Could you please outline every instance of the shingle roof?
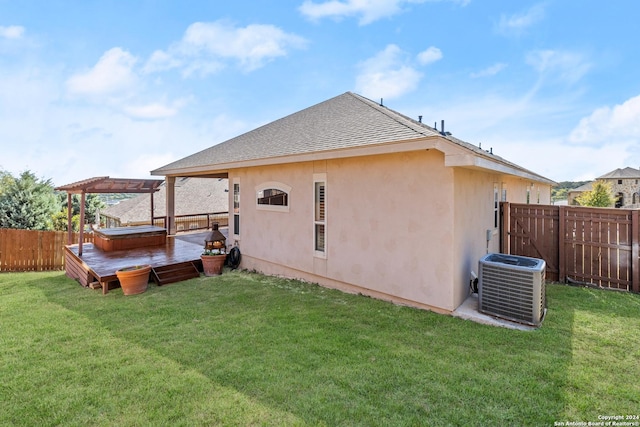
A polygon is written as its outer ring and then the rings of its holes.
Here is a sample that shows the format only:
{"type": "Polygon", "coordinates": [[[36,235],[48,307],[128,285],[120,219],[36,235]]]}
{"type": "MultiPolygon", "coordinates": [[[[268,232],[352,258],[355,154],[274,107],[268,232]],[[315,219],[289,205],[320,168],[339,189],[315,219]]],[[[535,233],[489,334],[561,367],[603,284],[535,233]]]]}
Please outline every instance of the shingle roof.
{"type": "Polygon", "coordinates": [[[568,190],[568,193],[577,192],[581,192],[592,191],[593,187],[593,182],[588,182],[578,187],[568,190]]]}
{"type": "MultiPolygon", "coordinates": [[[[175,199],[176,215],[222,212],[228,211],[228,180],[215,178],[183,178],[176,180],[175,188],[176,200],[175,199]]],[[[149,220],[150,214],[150,194],[142,194],[136,197],[122,201],[103,210],[102,213],[110,217],[119,219],[123,224],[149,220]]],[[[154,194],[154,216],[164,216],[166,209],[166,192],[163,184],[160,191],[154,194]]]]}
{"type": "Polygon", "coordinates": [[[346,93],[287,116],[155,170],[152,174],[162,174],[163,170],[187,168],[307,153],[311,153],[344,148],[350,148],[395,141],[416,139],[438,135],[437,131],[405,117],[356,94],[346,93]]]}
{"type": "Polygon", "coordinates": [[[640,178],[640,170],[629,167],[619,168],[604,175],[597,178],[599,179],[611,179],[634,178],[640,178]]]}
{"type": "Polygon", "coordinates": [[[219,166],[242,162],[257,160],[263,161],[282,157],[325,152],[405,141],[419,140],[430,137],[442,138],[477,155],[520,171],[526,175],[554,185],[554,182],[477,147],[403,115],[380,104],[354,93],[347,92],[340,95],[277,120],[152,171],[151,175],[166,175],[214,170],[219,166]]]}

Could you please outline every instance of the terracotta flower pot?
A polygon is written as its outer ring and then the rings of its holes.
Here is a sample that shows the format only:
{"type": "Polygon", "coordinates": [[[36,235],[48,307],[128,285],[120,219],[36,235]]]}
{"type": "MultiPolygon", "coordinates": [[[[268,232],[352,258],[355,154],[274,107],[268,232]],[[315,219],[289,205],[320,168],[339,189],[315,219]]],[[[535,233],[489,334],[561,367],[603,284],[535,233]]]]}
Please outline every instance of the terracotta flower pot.
{"type": "Polygon", "coordinates": [[[148,287],[149,277],[151,266],[146,265],[126,267],[115,271],[123,291],[124,295],[133,295],[142,293],[146,291],[148,287]]]}
{"type": "Polygon", "coordinates": [[[201,255],[202,265],[203,263],[203,269],[205,276],[214,276],[222,274],[222,272],[226,257],[226,254],[221,254],[219,255],[201,255]]]}

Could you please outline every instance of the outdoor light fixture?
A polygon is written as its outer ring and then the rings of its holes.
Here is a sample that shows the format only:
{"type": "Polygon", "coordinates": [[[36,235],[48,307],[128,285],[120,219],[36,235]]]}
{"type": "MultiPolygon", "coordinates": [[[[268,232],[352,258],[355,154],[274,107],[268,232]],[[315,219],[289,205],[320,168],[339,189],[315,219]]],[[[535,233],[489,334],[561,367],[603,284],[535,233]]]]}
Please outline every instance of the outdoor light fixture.
{"type": "Polygon", "coordinates": [[[226,247],[225,243],[226,239],[224,235],[219,231],[218,227],[218,223],[214,223],[213,228],[211,232],[205,240],[205,249],[207,250],[218,249],[224,251],[226,247]]]}

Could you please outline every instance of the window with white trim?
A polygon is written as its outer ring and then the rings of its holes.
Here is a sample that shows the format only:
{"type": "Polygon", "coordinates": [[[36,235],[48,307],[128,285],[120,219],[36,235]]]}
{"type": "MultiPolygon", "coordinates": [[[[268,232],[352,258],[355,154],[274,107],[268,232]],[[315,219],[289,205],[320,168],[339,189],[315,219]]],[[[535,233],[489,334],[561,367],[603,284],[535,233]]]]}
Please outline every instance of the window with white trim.
{"type": "Polygon", "coordinates": [[[285,184],[277,182],[267,182],[255,187],[256,193],[256,205],[258,210],[266,210],[288,212],[289,210],[289,194],[291,191],[291,187],[285,184]]]}
{"type": "Polygon", "coordinates": [[[497,183],[494,183],[494,201],[493,205],[494,221],[494,228],[498,228],[499,212],[499,187],[497,183]]]}
{"type": "Polygon", "coordinates": [[[233,217],[234,231],[234,235],[239,236],[240,232],[240,185],[239,181],[236,177],[233,182],[233,217]]]}
{"type": "Polygon", "coordinates": [[[326,257],[326,174],[314,174],[314,251],[317,256],[326,257]]]}

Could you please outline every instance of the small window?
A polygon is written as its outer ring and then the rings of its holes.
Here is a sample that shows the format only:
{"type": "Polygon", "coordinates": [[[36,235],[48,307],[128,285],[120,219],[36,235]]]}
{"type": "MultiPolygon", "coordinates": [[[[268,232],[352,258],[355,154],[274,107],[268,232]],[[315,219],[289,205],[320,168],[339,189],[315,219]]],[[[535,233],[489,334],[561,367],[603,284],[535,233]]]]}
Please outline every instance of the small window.
{"type": "Polygon", "coordinates": [[[622,185],[623,181],[620,179],[619,181],[618,179],[618,184],[621,185],[622,185]]]}
{"type": "Polygon", "coordinates": [[[494,183],[493,211],[494,215],[494,228],[498,228],[499,210],[499,188],[497,183],[494,183]]]}
{"type": "Polygon", "coordinates": [[[233,191],[233,217],[234,231],[234,235],[239,236],[240,234],[240,183],[234,178],[233,191]]]}
{"type": "Polygon", "coordinates": [[[288,194],[280,189],[273,188],[269,188],[264,190],[258,191],[257,198],[257,203],[260,205],[285,206],[288,206],[288,194]]]}
{"type": "Polygon", "coordinates": [[[326,176],[323,174],[318,174],[314,176],[314,248],[316,256],[322,257],[326,257],[326,176]]]}
{"type": "Polygon", "coordinates": [[[267,182],[255,187],[256,193],[256,205],[258,210],[265,210],[285,212],[289,212],[289,195],[291,191],[291,187],[279,182],[267,182]]]}

